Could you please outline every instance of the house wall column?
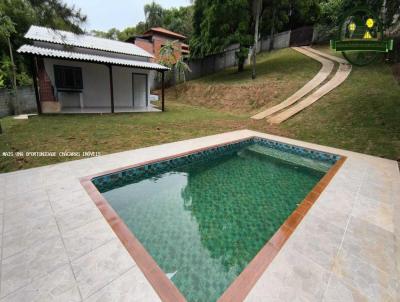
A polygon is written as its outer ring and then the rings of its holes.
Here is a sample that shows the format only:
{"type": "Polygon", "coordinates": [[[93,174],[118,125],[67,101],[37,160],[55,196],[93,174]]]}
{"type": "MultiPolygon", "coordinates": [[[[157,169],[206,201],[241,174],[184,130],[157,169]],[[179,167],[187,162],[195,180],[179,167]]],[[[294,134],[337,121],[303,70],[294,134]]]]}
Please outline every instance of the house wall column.
{"type": "Polygon", "coordinates": [[[111,107],[111,113],[114,113],[115,110],[114,105],[114,99],[113,82],[112,65],[108,65],[109,71],[110,88],[111,107]]]}
{"type": "Polygon", "coordinates": [[[162,109],[163,113],[165,109],[165,73],[166,72],[162,71],[162,109]]]}

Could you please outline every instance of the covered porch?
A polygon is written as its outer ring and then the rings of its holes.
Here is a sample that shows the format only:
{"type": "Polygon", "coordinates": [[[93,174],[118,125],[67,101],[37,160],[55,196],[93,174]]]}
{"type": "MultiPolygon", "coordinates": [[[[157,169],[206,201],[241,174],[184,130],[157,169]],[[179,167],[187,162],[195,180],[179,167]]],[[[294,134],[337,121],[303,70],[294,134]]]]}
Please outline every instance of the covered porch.
{"type": "Polygon", "coordinates": [[[105,56],[80,52],[46,48],[32,45],[24,45],[18,52],[29,54],[32,59],[32,65],[37,107],[39,113],[59,113],[63,114],[92,113],[150,112],[162,112],[165,108],[165,96],[164,73],[169,69],[159,64],[145,61],[134,60],[123,58],[105,56]],[[155,76],[154,70],[160,75],[162,84],[161,92],[158,97],[150,94],[149,83],[150,79],[155,76]],[[152,101],[160,99],[160,109],[156,108],[152,101]]]}

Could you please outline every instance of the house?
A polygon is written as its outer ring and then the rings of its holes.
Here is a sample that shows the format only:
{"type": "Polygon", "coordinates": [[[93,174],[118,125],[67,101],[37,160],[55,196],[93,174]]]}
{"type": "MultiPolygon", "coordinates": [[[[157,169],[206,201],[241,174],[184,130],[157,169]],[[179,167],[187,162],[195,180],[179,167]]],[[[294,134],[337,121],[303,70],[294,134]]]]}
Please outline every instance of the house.
{"type": "Polygon", "coordinates": [[[189,45],[185,44],[186,36],[168,30],[161,27],[155,27],[150,29],[141,35],[130,38],[126,41],[136,45],[144,49],[148,52],[154,55],[156,58],[159,57],[159,53],[162,46],[165,45],[166,41],[177,41],[178,46],[175,55],[178,60],[182,55],[190,55],[189,45]]]}
{"type": "MultiPolygon", "coordinates": [[[[36,99],[39,113],[74,113],[137,112],[160,111],[153,107],[150,101],[150,79],[154,71],[161,73],[164,80],[164,72],[169,69],[164,66],[151,62],[153,55],[134,44],[79,34],[32,25],[24,37],[32,42],[32,45],[24,45],[17,49],[19,53],[29,55],[32,59],[34,73],[33,77],[36,95],[36,99]]],[[[164,85],[162,85],[162,110],[164,110],[164,85]]]]}

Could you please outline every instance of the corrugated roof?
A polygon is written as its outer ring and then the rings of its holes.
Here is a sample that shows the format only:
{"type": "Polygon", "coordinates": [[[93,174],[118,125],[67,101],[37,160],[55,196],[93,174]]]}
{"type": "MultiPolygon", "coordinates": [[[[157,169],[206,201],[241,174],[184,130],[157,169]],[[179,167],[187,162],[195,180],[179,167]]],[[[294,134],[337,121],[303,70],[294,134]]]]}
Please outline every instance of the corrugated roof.
{"type": "Polygon", "coordinates": [[[160,27],[153,27],[146,31],[143,35],[147,35],[151,33],[152,32],[156,32],[171,36],[176,37],[182,39],[186,39],[186,36],[180,34],[175,32],[173,32],[164,28],[160,27]]]}
{"type": "Polygon", "coordinates": [[[159,64],[155,63],[124,59],[110,57],[97,55],[93,55],[84,53],[52,49],[30,45],[23,45],[16,51],[24,54],[32,54],[40,56],[58,58],[74,60],[109,64],[122,66],[133,67],[155,70],[169,70],[169,68],[159,64]]]}
{"type": "Polygon", "coordinates": [[[70,32],[32,25],[25,35],[25,38],[33,40],[53,43],[78,47],[100,50],[110,52],[147,57],[153,57],[153,56],[141,48],[133,44],[109,39],[101,38],[85,34],[77,34],[70,32]]]}

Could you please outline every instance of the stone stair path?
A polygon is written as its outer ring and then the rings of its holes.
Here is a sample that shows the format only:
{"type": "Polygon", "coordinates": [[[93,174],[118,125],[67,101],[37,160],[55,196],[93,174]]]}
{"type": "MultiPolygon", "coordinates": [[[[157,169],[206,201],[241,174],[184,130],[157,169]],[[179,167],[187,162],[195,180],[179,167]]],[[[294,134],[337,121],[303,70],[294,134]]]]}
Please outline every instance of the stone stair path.
{"type": "Polygon", "coordinates": [[[298,47],[293,47],[291,48],[299,52],[320,62],[323,65],[317,75],[308,82],[300,89],[288,98],[282,102],[274,106],[251,117],[253,119],[259,120],[269,116],[290,106],[295,103],[310,92],[317,87],[324,81],[325,81],[332,71],[335,64],[330,60],[321,57],[308,50],[298,47]]]}
{"type": "Polygon", "coordinates": [[[327,54],[309,47],[302,47],[307,51],[317,54],[335,62],[339,63],[339,67],[337,71],[334,76],[317,90],[307,97],[301,101],[297,103],[291,107],[279,113],[268,118],[268,122],[274,124],[278,124],[283,122],[311,105],[317,101],[325,95],[340,85],[346,80],[349,75],[351,71],[352,67],[347,61],[341,58],[327,54]]]}
{"type": "Polygon", "coordinates": [[[278,124],[283,122],[303,110],[317,101],[325,95],[337,87],[345,81],[351,72],[352,66],[344,59],[320,51],[309,47],[293,47],[293,49],[318,61],[323,65],[317,75],[303,86],[302,88],[284,101],[253,116],[251,118],[257,120],[267,118],[267,121],[272,124],[278,124]],[[322,83],[331,75],[335,63],[340,64],[334,76],[330,80],[323,84],[322,83]],[[317,89],[313,93],[313,89],[317,89]]]}

